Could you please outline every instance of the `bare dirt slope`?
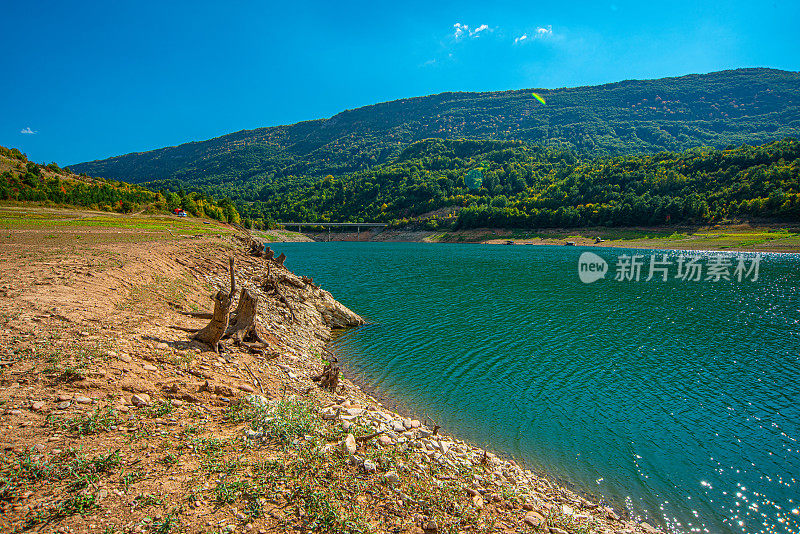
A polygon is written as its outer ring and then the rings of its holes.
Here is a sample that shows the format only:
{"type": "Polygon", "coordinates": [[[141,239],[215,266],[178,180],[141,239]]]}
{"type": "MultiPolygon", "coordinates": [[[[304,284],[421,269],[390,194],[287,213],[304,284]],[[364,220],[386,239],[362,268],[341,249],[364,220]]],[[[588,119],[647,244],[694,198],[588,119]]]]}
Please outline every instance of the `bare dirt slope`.
{"type": "Polygon", "coordinates": [[[222,227],[206,235],[158,232],[116,225],[58,226],[50,219],[48,225],[0,224],[0,482],[0,532],[154,533],[195,532],[546,532],[550,534],[651,531],[650,525],[621,519],[613,510],[585,499],[492,454],[443,434],[430,422],[407,419],[388,411],[344,378],[334,392],[323,390],[311,379],[322,370],[332,325],[358,324],[360,318],[333,300],[330,294],[272,262],[245,255],[246,244],[222,227]],[[269,346],[258,354],[230,343],[220,355],[192,340],[186,329],[203,327],[207,321],[186,314],[211,310],[210,294],[227,286],[227,257],[236,257],[237,286],[249,288],[259,299],[260,334],[269,346]],[[266,276],[279,281],[284,302],[264,289],[266,276]]]}

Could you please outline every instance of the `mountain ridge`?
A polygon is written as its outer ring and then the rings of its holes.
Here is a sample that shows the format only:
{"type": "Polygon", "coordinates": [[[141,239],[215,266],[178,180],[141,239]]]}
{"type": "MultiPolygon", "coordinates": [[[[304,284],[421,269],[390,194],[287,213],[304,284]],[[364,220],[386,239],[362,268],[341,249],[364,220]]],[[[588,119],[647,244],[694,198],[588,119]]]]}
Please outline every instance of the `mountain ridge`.
{"type": "Polygon", "coordinates": [[[341,111],[329,118],[239,131],[210,139],[72,165],[70,169],[98,176],[120,178],[137,183],[158,180],[174,180],[193,187],[246,199],[265,185],[288,187],[310,182],[329,174],[337,176],[374,167],[397,156],[407,145],[425,138],[511,140],[554,147],[594,156],[680,150],[700,146],[723,147],[728,145],[759,144],[800,134],[800,73],[756,67],[647,80],[625,80],[594,86],[479,92],[447,92],[383,102],[341,111]],[[544,97],[548,105],[542,106],[530,95],[535,91],[544,97]]]}

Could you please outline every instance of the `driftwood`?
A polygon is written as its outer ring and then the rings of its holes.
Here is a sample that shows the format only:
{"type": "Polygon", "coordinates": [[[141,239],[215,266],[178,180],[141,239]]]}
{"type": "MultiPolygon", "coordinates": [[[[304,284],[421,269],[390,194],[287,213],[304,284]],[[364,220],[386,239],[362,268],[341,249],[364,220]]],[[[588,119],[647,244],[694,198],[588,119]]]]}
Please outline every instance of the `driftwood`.
{"type": "Polygon", "coordinates": [[[274,260],[278,265],[283,266],[286,256],[284,253],[282,253],[276,258],[274,258],[274,260]]]}
{"type": "Polygon", "coordinates": [[[219,344],[220,340],[227,330],[229,319],[229,312],[235,292],[235,283],[234,258],[230,257],[229,262],[229,266],[231,281],[231,286],[230,293],[226,294],[223,290],[218,291],[214,297],[215,305],[211,320],[208,325],[192,336],[194,339],[209,345],[213,351],[219,353],[219,344]]]}
{"type": "Polygon", "coordinates": [[[262,395],[264,394],[263,386],[262,385],[261,380],[255,375],[246,362],[242,361],[246,369],[252,378],[256,381],[262,395]]]}

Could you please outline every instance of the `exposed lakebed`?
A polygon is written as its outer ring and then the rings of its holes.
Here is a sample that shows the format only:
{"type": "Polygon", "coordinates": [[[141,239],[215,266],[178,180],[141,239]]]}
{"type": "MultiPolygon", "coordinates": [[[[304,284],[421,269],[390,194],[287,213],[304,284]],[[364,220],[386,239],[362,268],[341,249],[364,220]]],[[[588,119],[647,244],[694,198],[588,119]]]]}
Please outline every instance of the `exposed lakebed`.
{"type": "Polygon", "coordinates": [[[700,261],[704,269],[700,281],[675,279],[680,252],[619,249],[590,249],[610,264],[607,277],[587,285],[578,278],[578,259],[584,248],[331,242],[327,243],[280,243],[272,247],[288,255],[286,265],[296,273],[308,275],[372,323],[337,338],[337,351],[358,380],[403,404],[419,416],[427,415],[459,437],[518,458],[529,466],[628,508],[632,514],[677,532],[797,532],[800,528],[798,476],[800,459],[800,255],[762,255],[758,281],[735,279],[736,253],[704,253],[700,261]],[[614,281],[615,267],[622,255],[642,255],[641,281],[614,281]],[[705,280],[715,254],[730,262],[731,280],[705,280]],[[650,256],[669,262],[666,282],[659,271],[647,282],[650,256]]]}

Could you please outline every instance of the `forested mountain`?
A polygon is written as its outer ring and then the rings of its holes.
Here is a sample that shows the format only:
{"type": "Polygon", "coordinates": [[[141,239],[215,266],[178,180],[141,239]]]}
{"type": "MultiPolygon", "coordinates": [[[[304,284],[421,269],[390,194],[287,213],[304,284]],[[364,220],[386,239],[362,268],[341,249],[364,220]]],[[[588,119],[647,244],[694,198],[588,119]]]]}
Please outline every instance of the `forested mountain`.
{"type": "Polygon", "coordinates": [[[213,198],[198,192],[169,192],[153,191],[141,186],[118,181],[73,174],[54,163],[46,165],[29,161],[24,153],[15,148],[10,149],[0,146],[0,200],[44,202],[59,205],[79,206],[97,210],[126,213],[143,210],[150,212],[165,212],[180,208],[197,217],[207,217],[227,222],[241,222],[232,200],[227,200],[217,203],[213,198]]]}
{"type": "Polygon", "coordinates": [[[745,146],[724,150],[696,148],[685,151],[595,158],[577,156],[574,152],[507,141],[458,141],[431,139],[411,144],[393,162],[340,178],[328,177],[309,185],[272,192],[265,200],[243,205],[243,216],[257,219],[319,221],[387,221],[396,226],[416,225],[431,229],[446,227],[554,227],[659,225],[687,223],[704,224],[729,218],[760,219],[800,222],[800,142],[792,138],[757,147],[745,146]]]}
{"type": "Polygon", "coordinates": [[[345,111],[331,118],[233,133],[218,138],[70,166],[73,171],[135,182],[167,180],[161,184],[172,189],[197,188],[218,195],[227,195],[238,201],[267,200],[292,188],[314,182],[327,175],[341,176],[393,161],[409,144],[426,138],[496,140],[514,140],[591,157],[684,150],[701,146],[721,148],[746,144],[756,145],[800,134],[800,73],[765,69],[744,69],[645,81],[626,81],[598,86],[535,91],[547,101],[544,106],[527,90],[481,93],[450,93],[405,99],[345,111]]]}

